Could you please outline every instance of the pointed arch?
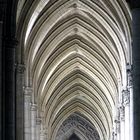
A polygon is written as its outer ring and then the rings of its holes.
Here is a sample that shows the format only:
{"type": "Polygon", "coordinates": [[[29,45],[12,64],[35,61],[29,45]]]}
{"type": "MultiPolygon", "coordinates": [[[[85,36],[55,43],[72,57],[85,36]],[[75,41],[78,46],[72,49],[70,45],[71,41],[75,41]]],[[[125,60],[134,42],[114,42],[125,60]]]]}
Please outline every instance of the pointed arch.
{"type": "MultiPolygon", "coordinates": [[[[122,100],[121,93],[122,88],[127,86],[128,80],[126,71],[127,67],[127,63],[131,63],[131,27],[130,29],[131,15],[128,6],[124,0],[118,0],[114,1],[108,0],[44,0],[26,1],[22,0],[19,4],[19,10],[17,14],[17,36],[21,42],[19,50],[21,54],[21,59],[25,64],[26,68],[25,77],[25,85],[33,87],[32,102],[37,104],[39,117],[43,111],[42,123],[44,128],[47,128],[48,138],[51,139],[56,139],[57,133],[62,124],[73,114],[77,112],[86,119],[91,121],[90,123],[95,127],[101,139],[107,140],[112,138],[112,129],[114,129],[114,119],[118,114],[118,106],[122,100]],[[28,12],[24,9],[27,8],[28,12]]],[[[76,132],[77,136],[87,139],[77,129],[76,132]]],[[[71,130],[69,136],[73,133],[71,130]]]]}

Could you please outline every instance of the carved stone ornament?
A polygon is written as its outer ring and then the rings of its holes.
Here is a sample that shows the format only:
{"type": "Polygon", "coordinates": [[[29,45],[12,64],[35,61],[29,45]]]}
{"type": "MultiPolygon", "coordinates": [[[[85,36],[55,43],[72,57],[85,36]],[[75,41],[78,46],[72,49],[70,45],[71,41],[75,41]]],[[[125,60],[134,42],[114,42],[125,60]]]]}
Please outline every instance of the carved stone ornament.
{"type": "Polygon", "coordinates": [[[120,132],[120,121],[121,120],[117,119],[113,122],[115,122],[115,133],[116,133],[120,132]]]}
{"type": "Polygon", "coordinates": [[[74,113],[74,114],[67,118],[60,127],[59,129],[55,140],[60,140],[67,139],[71,136],[71,132],[74,133],[78,134],[76,133],[78,133],[79,138],[82,137],[80,138],[84,137],[84,139],[93,140],[100,140],[99,134],[98,133],[95,127],[87,120],[78,114],[76,113],[74,113]]]}
{"type": "Polygon", "coordinates": [[[127,65],[127,73],[128,81],[128,85],[130,88],[133,84],[132,71],[132,65],[127,65]]]}
{"type": "Polygon", "coordinates": [[[117,140],[117,133],[113,131],[112,134],[112,140],[117,140]]]}
{"type": "Polygon", "coordinates": [[[24,102],[28,104],[29,103],[31,102],[31,97],[33,90],[31,87],[23,87],[24,95],[24,102]]]}
{"type": "Polygon", "coordinates": [[[132,71],[128,72],[128,86],[131,87],[133,86],[133,81],[132,72],[130,72],[132,71]]]}
{"type": "Polygon", "coordinates": [[[33,88],[28,86],[24,86],[23,89],[25,92],[25,93],[29,94],[27,93],[32,93],[33,92],[33,88]]]}
{"type": "Polygon", "coordinates": [[[37,125],[41,125],[41,118],[39,117],[37,117],[36,122],[37,125]]]}
{"type": "Polygon", "coordinates": [[[125,120],[125,109],[123,105],[121,106],[120,106],[119,110],[120,108],[120,120],[123,121],[125,120]]]}
{"type": "Polygon", "coordinates": [[[33,103],[31,103],[31,111],[36,111],[37,109],[37,104],[33,103]]]}
{"type": "Polygon", "coordinates": [[[125,91],[124,89],[122,93],[123,99],[123,105],[126,106],[130,104],[130,92],[127,88],[125,91]]]}

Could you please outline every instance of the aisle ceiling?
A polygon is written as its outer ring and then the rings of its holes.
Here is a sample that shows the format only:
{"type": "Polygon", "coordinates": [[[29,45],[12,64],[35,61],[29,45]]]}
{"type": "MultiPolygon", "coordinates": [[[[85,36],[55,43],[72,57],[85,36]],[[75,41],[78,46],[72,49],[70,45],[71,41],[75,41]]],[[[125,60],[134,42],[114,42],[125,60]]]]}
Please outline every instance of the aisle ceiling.
{"type": "MultiPolygon", "coordinates": [[[[97,135],[102,139],[110,139],[113,125],[113,118],[115,115],[115,107],[119,99],[119,84],[125,84],[126,80],[126,75],[125,73],[126,65],[130,60],[131,53],[130,52],[130,35],[131,37],[130,25],[131,17],[128,6],[124,0],[114,0],[116,1],[108,0],[33,0],[27,1],[21,0],[18,5],[17,22],[18,27],[17,32],[17,36],[22,43],[20,45],[21,47],[19,51],[22,54],[21,59],[26,64],[25,84],[33,87],[34,93],[32,96],[32,100],[37,103],[39,112],[43,112],[44,116],[43,122],[47,129],[49,138],[56,139],[59,131],[61,131],[64,122],[72,115],[77,114],[85,121],[90,122],[91,126],[97,131],[97,135]]],[[[73,127],[69,133],[62,133],[66,138],[75,132],[78,137],[84,137],[84,139],[89,139],[83,135],[77,127],[73,127]]],[[[83,128],[86,132],[87,127],[83,128]]]]}

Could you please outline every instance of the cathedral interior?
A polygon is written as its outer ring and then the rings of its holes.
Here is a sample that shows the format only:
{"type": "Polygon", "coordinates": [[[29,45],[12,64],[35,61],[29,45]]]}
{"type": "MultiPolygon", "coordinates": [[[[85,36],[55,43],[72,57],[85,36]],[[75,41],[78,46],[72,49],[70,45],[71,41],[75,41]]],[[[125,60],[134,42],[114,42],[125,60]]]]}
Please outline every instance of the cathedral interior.
{"type": "Polygon", "coordinates": [[[0,139],[3,140],[139,140],[140,134],[140,40],[140,0],[0,0],[0,139]]]}

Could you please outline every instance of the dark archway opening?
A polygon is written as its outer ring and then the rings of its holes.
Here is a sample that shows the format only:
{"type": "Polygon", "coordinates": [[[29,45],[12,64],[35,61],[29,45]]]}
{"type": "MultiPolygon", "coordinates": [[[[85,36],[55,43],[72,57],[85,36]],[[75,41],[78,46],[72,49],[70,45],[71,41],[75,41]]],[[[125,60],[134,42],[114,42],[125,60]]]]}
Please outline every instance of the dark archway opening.
{"type": "Polygon", "coordinates": [[[80,139],[77,135],[73,133],[70,137],[69,140],[80,140],[80,139]]]}

